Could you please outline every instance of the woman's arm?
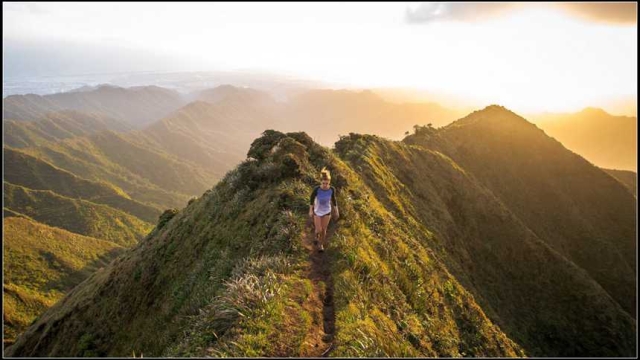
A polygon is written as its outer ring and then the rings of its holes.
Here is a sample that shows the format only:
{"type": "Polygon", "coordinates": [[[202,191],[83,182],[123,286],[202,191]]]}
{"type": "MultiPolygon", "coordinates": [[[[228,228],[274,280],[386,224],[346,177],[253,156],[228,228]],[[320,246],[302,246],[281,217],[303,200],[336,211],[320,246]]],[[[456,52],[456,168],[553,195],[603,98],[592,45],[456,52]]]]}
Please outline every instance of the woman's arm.
{"type": "Polygon", "coordinates": [[[339,211],[337,203],[336,191],[335,188],[332,187],[332,192],[331,201],[335,209],[335,212],[336,220],[339,216],[339,211]]]}
{"type": "Polygon", "coordinates": [[[331,200],[333,206],[337,208],[338,208],[336,195],[336,191],[334,187],[331,187],[332,191],[331,200]]]}
{"type": "Polygon", "coordinates": [[[313,214],[314,201],[315,201],[317,195],[318,189],[317,185],[312,192],[310,197],[309,216],[311,217],[313,214]]]}

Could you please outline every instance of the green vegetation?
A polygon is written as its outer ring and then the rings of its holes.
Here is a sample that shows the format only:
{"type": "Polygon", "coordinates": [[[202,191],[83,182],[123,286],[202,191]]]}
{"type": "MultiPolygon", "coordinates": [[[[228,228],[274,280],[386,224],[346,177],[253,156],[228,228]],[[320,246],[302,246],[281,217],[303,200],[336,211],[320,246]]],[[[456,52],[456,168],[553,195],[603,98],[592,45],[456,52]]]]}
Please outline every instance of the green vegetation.
{"type": "Polygon", "coordinates": [[[13,342],[17,334],[21,333],[34,319],[66,294],[73,287],[85,279],[97,269],[104,266],[125,249],[114,243],[75,234],[61,229],[53,228],[23,217],[10,217],[3,220],[3,247],[4,251],[3,266],[4,281],[3,288],[3,311],[5,344],[13,342]]]}
{"type": "MultiPolygon", "coordinates": [[[[635,318],[636,298],[635,292],[636,272],[636,201],[620,183],[584,159],[570,151],[523,118],[499,106],[491,106],[476,112],[441,129],[436,136],[426,137],[418,135],[409,136],[404,142],[436,150],[448,155],[466,172],[471,174],[546,244],[589,273],[631,316],[635,318]]],[[[433,195],[424,198],[429,200],[433,195]]]]}
{"type": "Polygon", "coordinates": [[[15,212],[23,214],[37,221],[54,227],[58,227],[75,233],[113,242],[123,246],[130,246],[143,239],[154,226],[122,211],[103,205],[95,204],[85,200],[74,199],[58,195],[51,191],[46,190],[32,190],[4,182],[4,206],[15,212]]]}
{"type": "Polygon", "coordinates": [[[4,145],[9,147],[20,148],[35,146],[41,146],[48,143],[79,136],[86,136],[104,130],[122,131],[127,131],[132,128],[126,123],[97,114],[93,113],[86,113],[70,110],[48,113],[43,118],[36,121],[3,120],[4,145]]]}
{"type": "Polygon", "coordinates": [[[352,134],[336,144],[337,151],[348,160],[352,168],[358,169],[368,186],[377,193],[385,208],[408,223],[426,227],[433,236],[432,240],[415,230],[404,230],[416,239],[426,238],[436,257],[442,260],[452,274],[473,296],[483,310],[514,341],[523,347],[528,355],[555,354],[566,357],[570,354],[612,354],[619,351],[632,353],[633,318],[626,313],[598,285],[573,264],[546,245],[480,183],[452,160],[441,153],[420,147],[386,141],[372,136],[352,134]],[[607,326],[616,331],[601,333],[604,319],[611,319],[607,326]],[[553,300],[560,298],[575,300],[569,302],[553,300]],[[593,314],[603,315],[596,319],[593,314]],[[583,329],[578,335],[576,328],[583,329]],[[366,150],[353,151],[359,147],[366,150]]]}
{"type": "Polygon", "coordinates": [[[76,199],[81,199],[110,206],[128,213],[148,222],[155,222],[160,212],[157,208],[133,200],[122,190],[112,185],[102,182],[97,182],[86,180],[66,171],[56,167],[47,162],[17,150],[4,147],[4,181],[35,190],[50,190],[60,195],[76,199]]]}
{"type": "MultiPolygon", "coordinates": [[[[301,249],[308,193],[320,168],[327,165],[334,170],[334,182],[339,192],[345,218],[357,219],[359,213],[348,203],[347,196],[351,190],[371,194],[361,183],[350,185],[358,177],[327,150],[317,145],[305,133],[282,133],[267,131],[263,137],[255,141],[250,154],[255,160],[249,159],[227,175],[217,186],[170,219],[164,226],[122,258],[78,288],[61,306],[45,314],[12,349],[31,354],[41,353],[56,354],[54,349],[41,349],[31,341],[41,323],[46,323],[55,313],[66,314],[64,324],[82,324],[83,333],[92,333],[94,325],[112,330],[102,337],[93,339],[90,347],[97,355],[128,354],[134,351],[152,355],[219,355],[242,356],[296,355],[304,352],[304,339],[314,316],[305,304],[306,295],[298,289],[310,289],[305,270],[308,255],[301,249]],[[86,308],[76,307],[86,297],[92,298],[96,305],[86,308]],[[98,297],[94,295],[105,291],[108,286],[111,297],[98,297]],[[88,319],[109,319],[99,325],[88,319]],[[124,302],[138,305],[123,307],[124,302]],[[123,320],[134,315],[132,322],[123,320]]],[[[456,289],[456,299],[447,300],[442,294],[432,308],[440,309],[433,324],[425,327],[419,296],[407,302],[404,292],[387,281],[390,288],[386,293],[379,291],[372,280],[383,281],[375,271],[381,261],[371,257],[379,247],[360,240],[365,226],[376,224],[376,231],[382,231],[380,219],[374,218],[366,222],[356,221],[337,230],[335,250],[331,246],[329,254],[332,258],[355,250],[368,256],[358,260],[365,263],[341,270],[335,269],[338,340],[336,354],[383,354],[394,355],[461,354],[511,355],[523,353],[482,312],[471,296],[434,260],[418,266],[411,276],[400,261],[390,273],[404,279],[409,287],[413,275],[428,280],[443,288],[447,282],[456,289]],[[363,329],[378,337],[376,344],[353,352],[354,343],[366,341],[357,329],[363,329]],[[400,342],[391,345],[380,338],[387,330],[405,326],[406,332],[398,332],[400,342]],[[353,299],[348,286],[354,286],[364,296],[353,299]],[[362,319],[348,314],[354,308],[373,310],[359,313],[362,319]],[[447,338],[428,339],[446,328],[447,338]],[[466,318],[472,323],[459,330],[456,321],[464,322],[466,318]],[[341,244],[339,237],[349,238],[349,243],[341,244]],[[397,296],[392,304],[381,303],[397,296]],[[440,311],[450,314],[441,318],[440,311]]],[[[82,355],[87,345],[80,346],[73,336],[57,339],[55,332],[37,335],[54,340],[66,354],[82,355]]],[[[404,245],[406,257],[410,252],[408,245],[404,245]]],[[[402,241],[416,242],[404,236],[402,241]]],[[[401,231],[388,228],[399,236],[401,231]]],[[[345,264],[336,260],[336,267],[345,264]]]]}
{"type": "Polygon", "coordinates": [[[149,356],[305,356],[311,354],[309,336],[322,325],[321,305],[314,302],[322,288],[311,279],[309,255],[303,246],[308,198],[321,167],[330,168],[342,219],[333,223],[331,240],[323,258],[329,263],[335,324],[331,356],[359,357],[562,356],[630,356],[635,353],[635,321],[627,306],[635,299],[635,284],[628,284],[628,262],[635,259],[635,246],[629,244],[629,225],[636,215],[628,209],[634,197],[617,181],[565,149],[534,126],[501,107],[491,106],[441,129],[419,126],[403,141],[395,142],[371,135],[350,134],[340,138],[332,151],[317,144],[305,133],[283,133],[269,129],[251,144],[247,159],[185,207],[166,210],[149,236],[100,271],[96,272],[35,321],[5,352],[10,356],[128,356],[133,353],[149,356]]]}
{"type": "Polygon", "coordinates": [[[130,197],[142,203],[158,208],[182,205],[193,195],[199,194],[204,191],[213,177],[205,171],[200,170],[186,162],[182,161],[144,145],[136,144],[140,140],[132,133],[126,135],[105,131],[86,137],[80,137],[48,144],[44,146],[25,148],[21,151],[61,169],[91,181],[105,183],[120,189],[130,197]]]}

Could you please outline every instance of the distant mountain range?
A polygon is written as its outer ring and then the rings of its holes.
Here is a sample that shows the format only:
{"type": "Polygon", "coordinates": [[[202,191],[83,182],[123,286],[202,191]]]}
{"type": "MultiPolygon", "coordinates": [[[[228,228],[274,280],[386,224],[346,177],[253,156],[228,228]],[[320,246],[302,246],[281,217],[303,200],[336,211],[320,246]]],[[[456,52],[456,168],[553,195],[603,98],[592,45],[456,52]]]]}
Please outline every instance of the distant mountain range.
{"type": "MultiPolygon", "coordinates": [[[[373,93],[310,92],[283,106],[257,93],[222,89],[199,100],[148,126],[126,133],[107,131],[16,150],[5,148],[13,157],[48,164],[47,173],[84,175],[83,189],[103,181],[106,188],[149,206],[171,203],[159,190],[186,196],[196,193],[198,183],[216,185],[176,210],[164,212],[149,235],[99,271],[93,273],[37,319],[4,351],[7,356],[128,356],[142,353],[146,356],[298,356],[316,352],[310,333],[330,335],[332,356],[358,357],[561,356],[633,356],[636,351],[636,249],[635,236],[636,202],[627,177],[605,172],[571,151],[525,119],[500,106],[490,106],[437,129],[439,116],[422,115],[413,132],[400,141],[348,131],[329,149],[303,132],[264,131],[264,123],[273,126],[315,126],[319,129],[347,131],[344,120],[365,127],[389,119],[399,132],[418,118],[415,112],[381,102],[373,93]],[[343,218],[332,225],[332,237],[325,257],[328,282],[318,285],[304,244],[308,197],[321,167],[331,169],[343,218]],[[332,306],[335,334],[322,327],[325,306],[332,306]],[[325,304],[312,302],[317,291],[323,291],[325,304]],[[218,182],[212,174],[227,172],[218,182]],[[245,143],[246,158],[238,155],[245,143]],[[234,163],[236,168],[214,169],[234,163]]],[[[80,197],[57,181],[47,187],[14,169],[14,177],[5,181],[31,190],[14,189],[14,193],[50,190],[80,197]]]]}
{"type": "Polygon", "coordinates": [[[637,171],[637,117],[615,116],[597,108],[586,108],[580,112],[564,114],[544,114],[531,116],[531,120],[548,134],[556,139],[569,149],[579,154],[591,162],[598,166],[612,169],[637,171]]]}
{"type": "Polygon", "coordinates": [[[104,85],[85,91],[73,91],[41,96],[32,94],[24,95],[12,95],[3,99],[4,110],[3,119],[32,121],[45,116],[50,112],[54,112],[62,110],[73,110],[92,113],[96,113],[119,120],[123,120],[133,126],[139,127],[165,116],[184,105],[185,101],[178,92],[154,86],[124,88],[108,85],[104,85]]]}

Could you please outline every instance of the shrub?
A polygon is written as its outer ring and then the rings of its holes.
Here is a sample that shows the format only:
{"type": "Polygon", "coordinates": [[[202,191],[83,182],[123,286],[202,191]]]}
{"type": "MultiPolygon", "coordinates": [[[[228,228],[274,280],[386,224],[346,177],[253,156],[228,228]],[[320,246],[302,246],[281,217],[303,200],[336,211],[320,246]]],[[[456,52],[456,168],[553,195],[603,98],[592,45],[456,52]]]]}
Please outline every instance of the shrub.
{"type": "Polygon", "coordinates": [[[164,213],[160,215],[159,220],[157,227],[159,230],[163,227],[179,212],[178,209],[172,208],[173,209],[168,209],[163,212],[164,213]]]}

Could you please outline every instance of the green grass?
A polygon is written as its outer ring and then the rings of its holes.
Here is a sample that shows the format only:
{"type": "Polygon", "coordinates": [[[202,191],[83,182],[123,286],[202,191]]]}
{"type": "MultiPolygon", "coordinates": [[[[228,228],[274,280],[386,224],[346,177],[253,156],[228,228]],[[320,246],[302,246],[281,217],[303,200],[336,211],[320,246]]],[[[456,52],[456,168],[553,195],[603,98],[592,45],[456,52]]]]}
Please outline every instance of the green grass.
{"type": "Polygon", "coordinates": [[[41,118],[34,118],[27,121],[4,120],[4,144],[11,147],[20,148],[35,146],[40,146],[63,139],[89,135],[107,129],[115,131],[126,131],[132,128],[124,122],[94,113],[86,113],[70,110],[47,113],[41,118]]]}
{"type": "Polygon", "coordinates": [[[49,163],[19,150],[4,147],[3,151],[4,157],[4,181],[27,188],[35,190],[50,190],[60,195],[71,198],[87,200],[95,203],[107,205],[126,212],[146,221],[155,222],[160,212],[159,208],[143,204],[133,199],[121,189],[108,183],[91,181],[79,177],[69,172],[56,167],[49,163]]]}
{"type": "Polygon", "coordinates": [[[431,137],[416,134],[408,137],[403,142],[438,151],[447,155],[470,175],[477,179],[480,186],[486,188],[545,243],[583,269],[619,303],[632,317],[636,317],[636,200],[622,184],[580,156],[566,149],[563,145],[523,118],[500,106],[489,106],[443,128],[431,137]]]}
{"type": "Polygon", "coordinates": [[[84,236],[44,225],[23,217],[10,217],[4,219],[3,251],[4,299],[3,315],[5,320],[5,341],[11,341],[39,315],[61,298],[72,288],[81,282],[97,269],[104,266],[117,255],[123,252],[124,248],[114,243],[84,236]]]}
{"type": "MultiPolygon", "coordinates": [[[[351,134],[340,139],[333,150],[318,146],[307,134],[267,131],[253,143],[247,160],[231,171],[213,188],[181,210],[167,212],[149,237],[73,290],[59,305],[42,315],[6,353],[24,356],[128,356],[134,352],[152,356],[300,356],[304,351],[304,340],[313,325],[314,311],[305,300],[313,289],[305,273],[309,257],[301,247],[309,195],[322,166],[332,170],[332,183],[337,189],[341,215],[326,253],[331,269],[336,326],[334,356],[360,357],[559,356],[631,355],[634,349],[635,321],[583,270],[551,247],[479,179],[476,169],[456,161],[448,140],[439,131],[425,130],[440,147],[389,141],[375,136],[351,134]]],[[[481,122],[471,117],[454,127],[481,122]]]]}
{"type": "Polygon", "coordinates": [[[5,182],[4,187],[4,205],[14,212],[26,215],[31,218],[47,225],[64,229],[75,233],[113,242],[123,246],[130,246],[141,240],[153,229],[152,225],[122,211],[111,208],[105,205],[96,204],[85,200],[73,199],[59,195],[47,190],[32,190],[5,182]]]}

